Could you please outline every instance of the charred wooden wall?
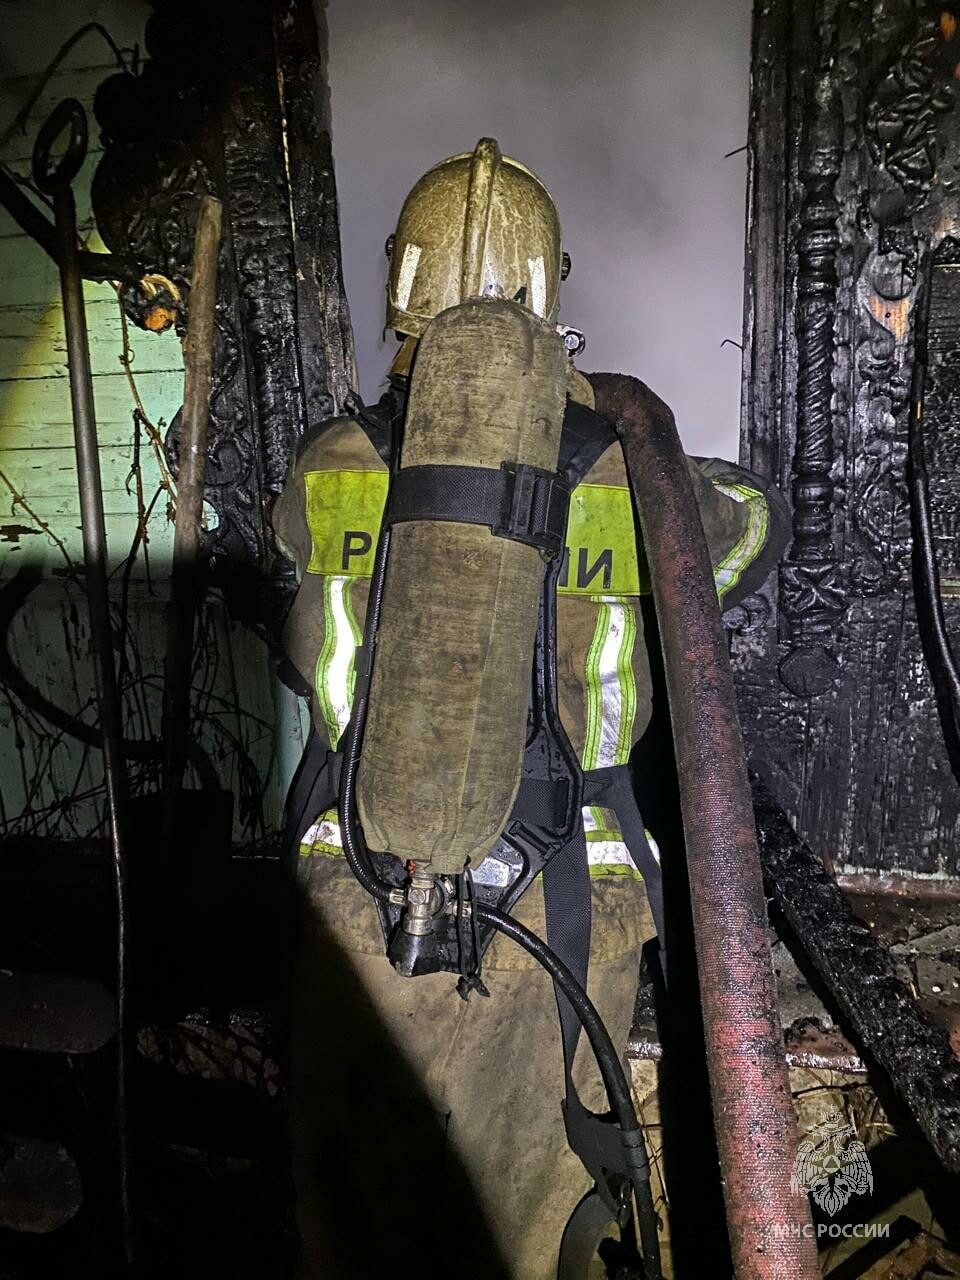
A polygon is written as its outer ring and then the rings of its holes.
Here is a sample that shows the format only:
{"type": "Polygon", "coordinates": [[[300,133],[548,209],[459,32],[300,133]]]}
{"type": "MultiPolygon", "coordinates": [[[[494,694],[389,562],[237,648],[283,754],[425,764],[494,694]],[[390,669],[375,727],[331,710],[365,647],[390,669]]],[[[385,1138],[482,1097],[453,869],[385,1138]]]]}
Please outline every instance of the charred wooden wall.
{"type": "MultiPolygon", "coordinates": [[[[349,315],[342,284],[321,4],[308,0],[211,0],[203,5],[174,0],[158,5],[145,30],[147,62],[141,76],[116,75],[99,87],[95,111],[107,145],[92,188],[94,209],[104,241],[169,276],[188,293],[194,224],[200,196],[209,191],[224,200],[226,217],[218,291],[216,361],[207,464],[207,497],[220,519],[208,549],[223,568],[269,570],[271,555],[263,514],[283,484],[292,449],[306,424],[338,411],[355,380],[349,315]]],[[[170,445],[175,458],[178,423],[174,421],[170,445]]]]}
{"type": "Polygon", "coordinates": [[[948,626],[960,626],[957,472],[960,455],[960,300],[950,268],[960,265],[960,32],[956,10],[907,0],[761,0],[754,12],[742,452],[745,463],[778,481],[793,500],[793,543],[777,576],[766,585],[767,619],[734,639],[745,731],[752,756],[809,843],[840,870],[941,877],[960,874],[960,789],[951,772],[917,627],[911,561],[910,512],[905,470],[910,389],[922,278],[930,254],[937,265],[925,434],[932,481],[933,517],[948,626]]]}

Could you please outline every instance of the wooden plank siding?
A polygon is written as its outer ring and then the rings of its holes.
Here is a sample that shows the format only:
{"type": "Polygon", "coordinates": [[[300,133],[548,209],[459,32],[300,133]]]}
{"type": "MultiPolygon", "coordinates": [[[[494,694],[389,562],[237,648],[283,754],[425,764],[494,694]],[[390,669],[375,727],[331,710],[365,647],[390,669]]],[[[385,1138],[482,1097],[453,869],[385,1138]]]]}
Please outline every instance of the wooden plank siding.
{"type": "MultiPolygon", "coordinates": [[[[0,208],[0,471],[9,483],[0,478],[0,579],[28,559],[46,572],[62,566],[63,554],[49,535],[24,531],[38,526],[15,499],[11,485],[61,542],[74,562],[82,558],[65,343],[57,268],[0,208]]],[[[134,452],[133,396],[119,360],[123,349],[119,303],[110,284],[86,282],[85,294],[103,478],[109,559],[113,568],[128,555],[137,522],[136,500],[126,487],[134,452]]],[[[9,6],[10,52],[0,84],[0,124],[5,126],[34,92],[38,79],[57,47],[85,21],[102,21],[122,48],[141,44],[149,6],[100,0],[85,6],[82,16],[67,0],[39,0],[9,6]],[[27,38],[35,21],[36,40],[27,38]]],[[[92,107],[96,87],[118,68],[104,40],[93,31],[74,46],[43,87],[23,127],[14,132],[0,152],[4,164],[15,173],[29,177],[33,143],[39,128],[59,101],[74,96],[88,110],[89,152],[74,187],[81,236],[89,249],[103,250],[90,210],[90,182],[103,151],[92,107]]],[[[137,387],[151,422],[169,423],[182,399],[182,352],[176,334],[150,335],[129,327],[137,387]]],[[[150,546],[155,567],[168,563],[173,541],[164,503],[158,503],[149,525],[150,546]]],[[[159,483],[159,468],[150,448],[140,450],[144,492],[148,503],[159,483]]],[[[139,559],[132,572],[143,575],[143,562],[139,559]]]]}
{"type": "MultiPolygon", "coordinates": [[[[0,305],[0,471],[7,480],[0,480],[0,576],[14,570],[26,555],[47,571],[62,560],[62,554],[50,536],[34,538],[16,532],[32,523],[23,506],[15,502],[13,489],[25,499],[26,506],[44,520],[77,562],[82,556],[65,341],[56,267],[26,235],[12,233],[10,217],[0,212],[0,280],[4,282],[0,305]]],[[[120,306],[111,285],[89,282],[85,285],[110,561],[114,567],[130,552],[131,527],[136,528],[136,500],[127,484],[134,456],[134,397],[121,364],[123,345],[120,306]]],[[[129,339],[135,382],[149,419],[161,428],[172,419],[182,400],[182,351],[176,334],[153,335],[131,328],[129,339]]],[[[173,540],[164,503],[157,503],[149,525],[151,547],[158,566],[168,562],[173,540]]],[[[144,492],[148,502],[159,484],[160,468],[141,428],[140,460],[144,492]]],[[[79,208],[89,204],[89,164],[82,174],[86,184],[78,187],[79,208]]],[[[91,248],[99,245],[94,232],[86,237],[91,248]]],[[[142,574],[142,562],[133,571],[142,574]]]]}
{"type": "MultiPolygon", "coordinates": [[[[245,844],[259,843],[278,826],[290,777],[303,748],[305,726],[294,697],[277,683],[266,648],[254,633],[232,620],[215,594],[204,607],[197,634],[192,700],[193,734],[210,759],[222,784],[235,795],[234,839],[245,844]]],[[[25,701],[4,688],[0,694],[0,833],[73,838],[105,831],[100,753],[59,729],[25,701]]],[[[7,646],[10,657],[43,699],[75,714],[88,726],[96,724],[86,608],[80,587],[68,581],[47,579],[31,595],[26,606],[18,610],[10,628],[7,646]]],[[[121,674],[127,738],[159,740],[167,596],[164,588],[151,593],[145,582],[132,583],[121,674]]],[[[127,762],[133,794],[154,791],[159,777],[159,758],[127,762]]],[[[188,786],[195,781],[188,769],[188,786]]]]}

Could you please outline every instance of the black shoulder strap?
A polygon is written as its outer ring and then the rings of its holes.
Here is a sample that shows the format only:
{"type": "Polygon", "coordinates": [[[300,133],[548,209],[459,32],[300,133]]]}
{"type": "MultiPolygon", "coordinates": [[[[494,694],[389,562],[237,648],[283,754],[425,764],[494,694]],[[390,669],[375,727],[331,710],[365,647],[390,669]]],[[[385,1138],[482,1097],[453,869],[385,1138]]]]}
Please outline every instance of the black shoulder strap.
{"type": "MultiPolygon", "coordinates": [[[[383,462],[389,464],[393,436],[402,421],[405,410],[406,396],[404,387],[398,383],[392,383],[374,406],[366,406],[357,393],[352,393],[344,406],[357,421],[383,462]]],[[[331,417],[308,426],[297,444],[297,456],[300,456],[342,418],[331,417]]]]}
{"type": "Polygon", "coordinates": [[[392,379],[390,384],[376,405],[367,407],[358,397],[354,397],[350,407],[382,461],[389,466],[394,438],[402,423],[406,408],[406,382],[392,379]]]}
{"type": "Polygon", "coordinates": [[[609,421],[588,407],[568,398],[565,412],[558,465],[557,469],[572,489],[581,483],[591,468],[599,458],[617,439],[616,433],[609,421]]]}

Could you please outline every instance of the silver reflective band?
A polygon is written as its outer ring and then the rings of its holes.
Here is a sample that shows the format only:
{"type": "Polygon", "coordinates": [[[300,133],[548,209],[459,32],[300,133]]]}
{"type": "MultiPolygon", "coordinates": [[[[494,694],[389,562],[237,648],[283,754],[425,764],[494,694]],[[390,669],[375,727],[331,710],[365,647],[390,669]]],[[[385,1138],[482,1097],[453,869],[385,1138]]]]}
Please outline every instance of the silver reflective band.
{"type": "Polygon", "coordinates": [[[620,831],[608,827],[603,809],[596,806],[583,807],[582,816],[586,843],[589,874],[593,877],[604,875],[629,875],[637,879],[643,878],[635,864],[620,831]]]}
{"type": "Polygon", "coordinates": [[[597,622],[593,640],[587,654],[585,678],[587,703],[587,724],[582,764],[588,770],[626,763],[632,746],[636,707],[636,685],[632,660],[637,631],[636,615],[632,604],[622,597],[598,596],[592,598],[598,606],[597,622]]]}
{"type": "Polygon", "coordinates": [[[714,487],[736,502],[745,504],[747,508],[747,524],[744,533],[739,540],[715,568],[714,574],[719,600],[723,601],[724,596],[738,584],[743,574],[755,560],[764,547],[767,538],[769,518],[767,502],[762,493],[742,484],[725,483],[713,480],[714,487]]]}
{"type": "Polygon", "coordinates": [[[300,843],[300,856],[310,856],[316,854],[327,854],[342,857],[343,850],[341,833],[336,809],[329,809],[324,813],[303,833],[300,843]]]}

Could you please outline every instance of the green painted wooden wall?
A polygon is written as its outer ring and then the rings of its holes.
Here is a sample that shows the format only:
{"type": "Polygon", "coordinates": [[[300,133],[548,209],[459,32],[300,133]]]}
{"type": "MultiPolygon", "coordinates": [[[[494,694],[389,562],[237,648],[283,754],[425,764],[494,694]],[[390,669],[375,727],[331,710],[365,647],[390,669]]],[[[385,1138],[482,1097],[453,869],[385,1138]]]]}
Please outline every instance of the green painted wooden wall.
{"type": "MultiPolygon", "coordinates": [[[[95,721],[88,632],[82,591],[70,571],[83,562],[64,332],[56,266],[0,209],[0,587],[25,565],[42,572],[42,581],[12,621],[7,646],[15,663],[41,695],[89,724],[95,721]]],[[[85,284],[114,605],[127,601],[121,671],[128,737],[159,735],[166,592],[172,540],[160,455],[133,414],[138,401],[161,435],[181,403],[183,382],[181,342],[173,332],[157,336],[129,327],[131,383],[122,361],[124,342],[120,306],[110,284],[85,284]],[[127,564],[139,520],[150,505],[146,548],[127,564]]],[[[206,605],[197,647],[193,701],[195,731],[238,800],[233,836],[244,844],[260,840],[279,824],[285,789],[302,747],[300,706],[275,679],[261,641],[231,620],[215,594],[206,605]]],[[[0,696],[0,835],[83,836],[104,829],[99,751],[84,746],[6,688],[0,696]]],[[[4,56],[0,63],[0,137],[59,47],[82,22],[102,21],[123,49],[140,43],[149,7],[140,0],[107,0],[79,5],[67,0],[8,0],[4,5],[4,56]]],[[[80,99],[90,116],[90,153],[75,186],[82,238],[91,249],[102,249],[90,210],[89,185],[101,152],[91,106],[96,85],[117,67],[107,42],[92,31],[73,48],[46,85],[25,126],[0,147],[0,160],[13,172],[28,176],[35,132],[55,104],[68,95],[80,99]]],[[[156,787],[158,767],[131,765],[131,783],[135,793],[156,787]]]]}
{"type": "MultiPolygon", "coordinates": [[[[56,266],[0,209],[0,574],[5,575],[27,559],[48,571],[64,564],[64,553],[79,561],[81,549],[65,346],[56,266]]],[[[86,283],[86,294],[110,559],[115,567],[129,552],[139,517],[131,470],[134,459],[134,394],[120,360],[124,350],[119,303],[111,285],[86,283]]],[[[54,53],[82,20],[102,20],[122,48],[140,43],[148,6],[142,2],[76,5],[63,0],[5,4],[5,42],[16,74],[5,74],[0,85],[0,120],[5,125],[27,99],[54,53]]],[[[88,248],[102,248],[90,210],[89,182],[102,152],[90,109],[96,85],[116,68],[116,60],[100,34],[91,31],[70,51],[41,94],[22,132],[18,130],[0,150],[0,158],[13,172],[28,176],[34,134],[55,104],[68,95],[79,99],[91,114],[91,150],[76,184],[79,223],[88,248]]],[[[131,370],[146,414],[158,427],[171,419],[182,399],[182,357],[179,340],[173,332],[157,336],[130,328],[131,370]]],[[[158,501],[148,523],[148,548],[159,569],[168,560],[173,540],[164,501],[158,501]]],[[[140,426],[142,484],[147,505],[158,488],[161,467],[140,426]]],[[[141,577],[145,567],[141,556],[133,571],[141,577]]]]}

